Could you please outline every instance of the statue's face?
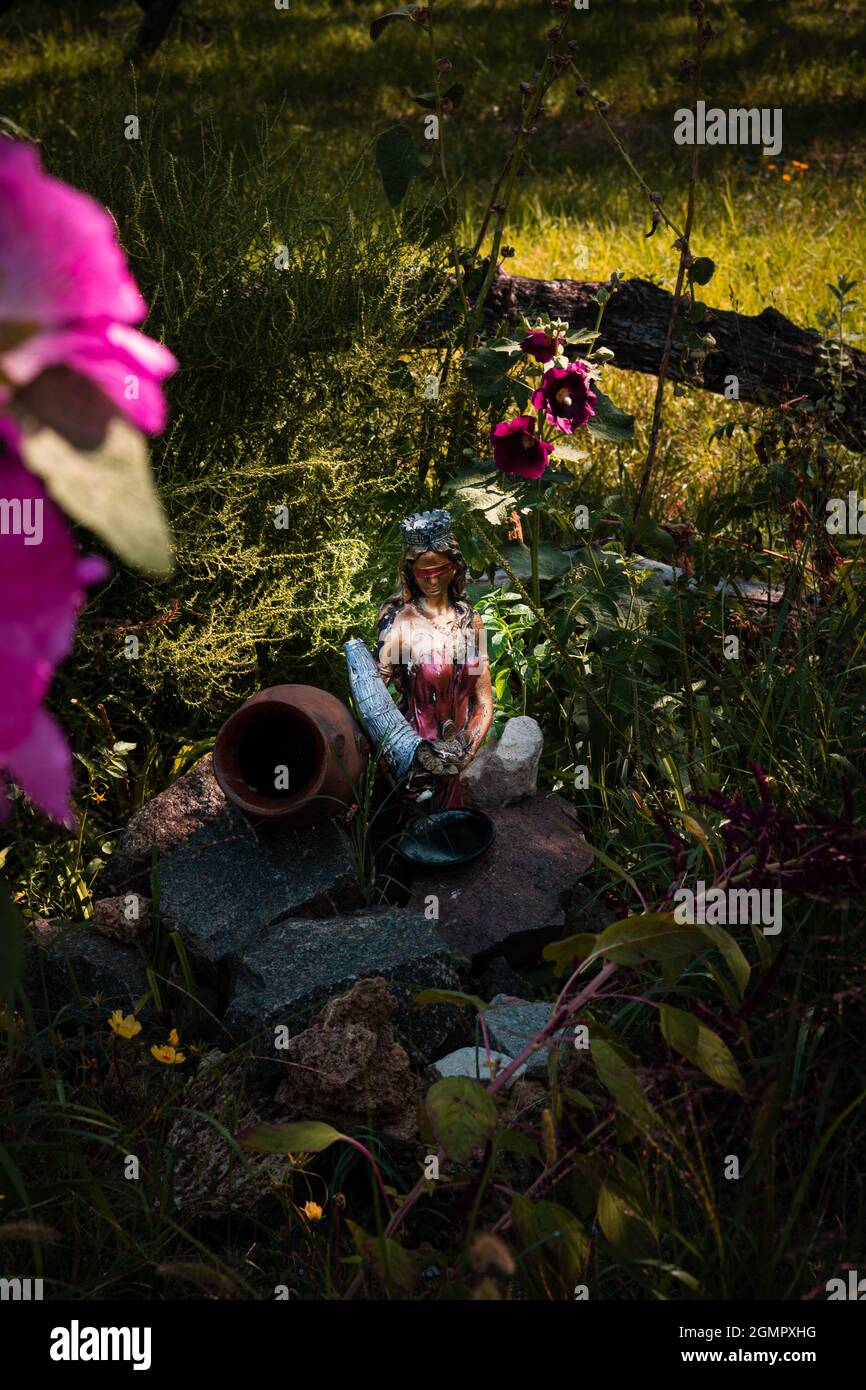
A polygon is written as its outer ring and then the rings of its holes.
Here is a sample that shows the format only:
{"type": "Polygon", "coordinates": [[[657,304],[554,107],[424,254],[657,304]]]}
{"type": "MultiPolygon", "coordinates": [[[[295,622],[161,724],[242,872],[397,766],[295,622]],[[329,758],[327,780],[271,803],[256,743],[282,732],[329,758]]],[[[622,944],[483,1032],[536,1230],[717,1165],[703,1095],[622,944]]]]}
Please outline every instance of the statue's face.
{"type": "Polygon", "coordinates": [[[454,566],[446,556],[439,552],[429,551],[419,555],[414,562],[413,574],[423,596],[432,600],[440,600],[447,596],[448,586],[454,572],[454,566]]]}

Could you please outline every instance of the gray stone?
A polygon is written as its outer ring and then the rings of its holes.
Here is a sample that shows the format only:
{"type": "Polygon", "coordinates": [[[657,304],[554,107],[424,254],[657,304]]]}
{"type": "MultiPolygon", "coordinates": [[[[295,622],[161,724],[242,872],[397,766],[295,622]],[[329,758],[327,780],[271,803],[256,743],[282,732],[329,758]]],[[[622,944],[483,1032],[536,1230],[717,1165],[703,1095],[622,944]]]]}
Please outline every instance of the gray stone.
{"type": "Polygon", "coordinates": [[[328,916],[358,907],[361,896],[350,857],[337,829],[332,823],[302,829],[256,828],[230,806],[210,823],[197,829],[182,846],[160,859],[157,869],[161,914],[166,923],[179,931],[186,949],[207,982],[225,990],[247,947],[261,929],[286,918],[328,916]]]}
{"type": "Polygon", "coordinates": [[[386,980],[398,1006],[394,1031],[427,1059],[437,1053],[463,1025],[463,1011],[448,1005],[411,1006],[412,995],[427,987],[459,989],[460,982],[449,953],[430,921],[422,915],[399,908],[323,920],[291,918],[265,928],[247,947],[223,1024],[234,1038],[255,1037],[259,1052],[279,1062],[280,1053],[274,1049],[274,1027],[285,1024],[291,1037],[307,1028],[314,1014],[330,998],[349,989],[358,979],[379,976],[386,980]]]}
{"type": "Polygon", "coordinates": [[[529,716],[519,716],[508,720],[498,741],[492,740],[486,744],[476,758],[460,776],[464,804],[481,809],[513,805],[536,793],[539,762],[543,746],[543,734],[537,722],[529,716]]]}
{"type": "Polygon", "coordinates": [[[513,965],[536,959],[543,944],[562,937],[566,906],[579,878],[592,864],[592,854],[575,821],[572,805],[554,794],[533,797],[517,806],[491,809],[487,813],[496,826],[496,838],[490,850],[478,860],[456,869],[430,871],[415,877],[408,907],[421,912],[431,894],[439,900],[437,931],[454,953],[483,965],[495,955],[502,955],[513,965]]]}
{"type": "MultiPolygon", "coordinates": [[[[550,1020],[552,1013],[552,1005],[544,1003],[536,1003],[502,994],[493,999],[490,1007],[483,1015],[491,1043],[512,1058],[516,1057],[531,1040],[550,1020]]],[[[562,1040],[540,1048],[526,1060],[526,1070],[529,1077],[546,1077],[550,1046],[562,1045],[562,1040]]]]}
{"type": "MultiPolygon", "coordinates": [[[[489,1058],[485,1048],[463,1047],[441,1058],[432,1064],[432,1070],[442,1079],[449,1077],[468,1077],[486,1082],[493,1080],[497,1074],[506,1068],[513,1059],[504,1053],[491,1048],[489,1058]]],[[[506,1089],[510,1089],[513,1084],[526,1073],[526,1065],[520,1065],[506,1083],[506,1089]]]]}
{"type": "Polygon", "coordinates": [[[62,1013],[65,1020],[94,1024],[94,996],[99,996],[99,1022],[103,1024],[116,1008],[128,1014],[149,989],[142,957],[137,949],[106,937],[88,926],[53,922],[32,935],[26,946],[24,982],[31,1004],[41,1014],[45,1008],[52,1014],[62,1013]]]}

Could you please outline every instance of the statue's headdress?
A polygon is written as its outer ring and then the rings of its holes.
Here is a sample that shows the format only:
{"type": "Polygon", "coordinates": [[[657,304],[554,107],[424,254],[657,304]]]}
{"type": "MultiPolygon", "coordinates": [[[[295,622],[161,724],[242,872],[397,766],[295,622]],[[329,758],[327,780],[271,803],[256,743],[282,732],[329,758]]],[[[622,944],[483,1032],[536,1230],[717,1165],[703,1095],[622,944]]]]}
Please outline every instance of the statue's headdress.
{"type": "Polygon", "coordinates": [[[404,543],[408,547],[420,549],[436,549],[439,543],[451,536],[451,516],[447,511],[435,509],[410,516],[399,523],[404,543]]]}

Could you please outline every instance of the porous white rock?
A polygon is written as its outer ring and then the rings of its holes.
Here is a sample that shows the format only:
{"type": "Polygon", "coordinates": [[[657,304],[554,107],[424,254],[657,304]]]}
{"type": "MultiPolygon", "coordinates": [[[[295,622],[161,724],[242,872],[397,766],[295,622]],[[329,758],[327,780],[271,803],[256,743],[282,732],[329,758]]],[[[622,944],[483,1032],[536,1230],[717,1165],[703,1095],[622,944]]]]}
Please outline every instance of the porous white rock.
{"type": "MultiPolygon", "coordinates": [[[[492,1080],[511,1063],[512,1059],[504,1053],[491,1049],[489,1056],[483,1047],[463,1047],[451,1053],[432,1064],[432,1069],[440,1078],[453,1077],[469,1077],[487,1083],[492,1080]]],[[[521,1065],[508,1079],[505,1087],[509,1087],[526,1072],[526,1065],[521,1065]]]]}
{"type": "Polygon", "coordinates": [[[460,780],[464,803],[479,809],[513,805],[536,793],[539,762],[543,745],[543,734],[536,720],[528,716],[518,716],[506,721],[500,740],[488,742],[475,759],[461,775],[460,780]]]}

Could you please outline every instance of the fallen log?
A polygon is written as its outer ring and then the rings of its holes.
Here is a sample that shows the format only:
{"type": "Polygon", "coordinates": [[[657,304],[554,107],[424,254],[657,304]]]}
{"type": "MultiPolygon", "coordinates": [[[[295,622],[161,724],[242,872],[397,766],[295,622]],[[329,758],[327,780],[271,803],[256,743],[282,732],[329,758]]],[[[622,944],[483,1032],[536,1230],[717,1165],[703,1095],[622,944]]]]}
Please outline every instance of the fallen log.
{"type": "MultiPolygon", "coordinates": [[[[689,327],[716,340],[695,371],[695,356],[678,349],[677,343],[685,345],[689,328],[684,315],[675,337],[669,377],[721,395],[759,405],[783,405],[799,397],[819,398],[827,390],[819,375],[821,335],[814,330],[804,330],[770,306],[754,317],[707,306],[703,316],[689,327]],[[737,396],[733,395],[732,377],[736,379],[737,396]]],[[[613,365],[620,369],[658,375],[673,302],[672,293],[644,279],[622,281],[605,308],[599,344],[614,352],[613,365]]],[[[574,328],[594,328],[599,308],[594,296],[606,283],[565,280],[540,280],[508,274],[498,267],[485,306],[485,323],[489,330],[498,323],[516,321],[522,314],[530,319],[546,314],[566,321],[574,328]]],[[[850,388],[845,397],[846,413],[831,425],[832,434],[854,451],[866,450],[866,353],[848,346],[850,388]]],[[[427,331],[438,328],[432,320],[427,331]]]]}

